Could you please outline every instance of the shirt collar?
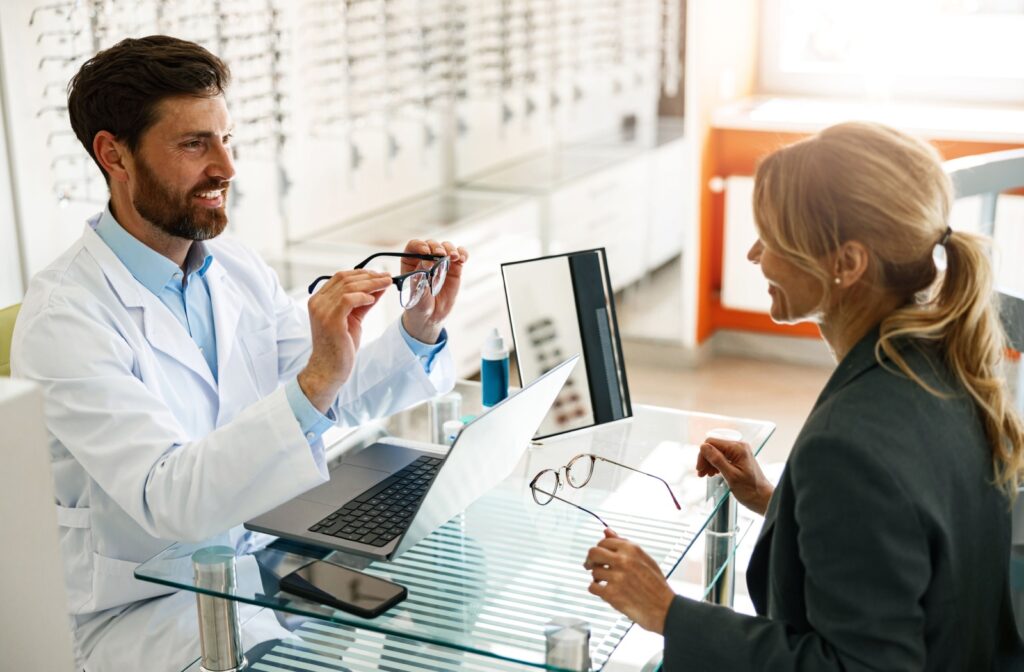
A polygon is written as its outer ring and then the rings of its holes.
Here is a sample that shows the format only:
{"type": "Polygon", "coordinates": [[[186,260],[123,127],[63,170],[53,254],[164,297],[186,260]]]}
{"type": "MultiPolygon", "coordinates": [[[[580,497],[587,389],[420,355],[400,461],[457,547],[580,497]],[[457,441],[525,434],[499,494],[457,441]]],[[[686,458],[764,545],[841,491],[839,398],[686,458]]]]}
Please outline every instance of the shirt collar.
{"type": "MultiPolygon", "coordinates": [[[[150,248],[126,231],[116,220],[112,214],[108,205],[99,218],[95,227],[95,232],[107,245],[135,278],[153,294],[159,294],[167,284],[175,280],[175,275],[182,272],[174,262],[150,248]]],[[[185,261],[185,273],[187,278],[197,271],[203,277],[212,262],[212,256],[204,242],[196,241],[191,245],[185,261]]]]}

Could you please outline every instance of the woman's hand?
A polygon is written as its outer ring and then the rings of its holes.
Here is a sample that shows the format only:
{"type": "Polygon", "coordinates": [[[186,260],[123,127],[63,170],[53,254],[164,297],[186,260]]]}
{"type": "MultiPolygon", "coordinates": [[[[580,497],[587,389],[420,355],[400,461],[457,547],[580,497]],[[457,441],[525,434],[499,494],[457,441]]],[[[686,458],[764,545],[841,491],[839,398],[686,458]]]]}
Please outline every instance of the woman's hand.
{"type": "MultiPolygon", "coordinates": [[[[432,344],[437,342],[445,320],[453,308],[460,287],[463,268],[469,256],[465,248],[457,247],[449,242],[410,240],[404,252],[418,254],[448,255],[449,259],[449,267],[443,287],[435,298],[428,290],[417,304],[403,314],[402,319],[406,331],[414,338],[423,343],[432,344]]],[[[401,273],[408,273],[420,268],[429,268],[433,262],[402,258],[401,273]]]]}
{"type": "Polygon", "coordinates": [[[701,476],[713,476],[720,473],[728,484],[733,494],[739,502],[754,512],[764,515],[773,492],[774,487],[765,477],[749,445],[744,442],[713,438],[707,438],[701,446],[696,466],[697,473],[701,476]]]}
{"type": "Polygon", "coordinates": [[[587,590],[598,596],[639,625],[650,631],[662,634],[670,605],[675,595],[655,561],[637,545],[620,537],[610,529],[605,529],[605,538],[588,552],[584,567],[592,573],[593,581],[587,590]]]}

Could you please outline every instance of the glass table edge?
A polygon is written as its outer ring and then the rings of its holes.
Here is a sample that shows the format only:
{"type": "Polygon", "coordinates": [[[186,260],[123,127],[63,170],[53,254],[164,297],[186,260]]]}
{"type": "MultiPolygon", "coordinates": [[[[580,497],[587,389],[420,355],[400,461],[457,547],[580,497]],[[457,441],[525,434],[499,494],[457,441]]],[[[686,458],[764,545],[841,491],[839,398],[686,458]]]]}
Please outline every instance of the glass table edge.
{"type": "Polygon", "coordinates": [[[712,587],[719,580],[729,564],[735,561],[739,548],[750,532],[753,526],[753,520],[745,517],[742,521],[737,523],[736,534],[736,540],[728,556],[715,573],[711,580],[706,583],[702,597],[704,600],[709,595],[712,587]]]}
{"type": "MultiPolygon", "coordinates": [[[[313,616],[308,611],[284,605],[269,605],[256,599],[235,595],[229,597],[221,593],[196,587],[186,588],[172,582],[152,577],[143,577],[133,573],[136,579],[170,587],[177,591],[186,590],[193,593],[250,605],[274,611],[281,611],[302,617],[320,619],[334,624],[367,630],[386,636],[402,638],[485,657],[553,672],[577,672],[568,668],[554,667],[542,662],[528,660],[508,654],[504,654],[485,647],[465,645],[455,641],[432,638],[422,633],[401,632],[379,626],[374,626],[368,618],[358,622],[351,620],[343,620],[322,614],[313,616]]],[[[183,669],[190,670],[199,662],[198,658],[183,669]]],[[[625,616],[616,621],[615,627],[620,626],[625,616]]],[[[335,612],[349,616],[346,612],[335,610],[335,612]]],[[[618,641],[612,648],[608,655],[618,646],[618,641]]],[[[632,622],[625,631],[632,627],[632,622]]],[[[356,619],[362,618],[352,615],[356,619]]]]}
{"type": "MultiPolygon", "coordinates": [[[[732,494],[731,489],[723,480],[723,487],[712,509],[697,531],[690,540],[677,560],[667,572],[665,576],[670,576],[675,572],[679,565],[691,550],[698,538],[707,531],[707,527],[727,500],[732,494]]],[[[765,435],[752,450],[755,456],[759,454],[776,429],[776,425],[765,421],[747,420],[764,424],[765,435]]],[[[706,416],[715,414],[702,414],[706,416]]]]}

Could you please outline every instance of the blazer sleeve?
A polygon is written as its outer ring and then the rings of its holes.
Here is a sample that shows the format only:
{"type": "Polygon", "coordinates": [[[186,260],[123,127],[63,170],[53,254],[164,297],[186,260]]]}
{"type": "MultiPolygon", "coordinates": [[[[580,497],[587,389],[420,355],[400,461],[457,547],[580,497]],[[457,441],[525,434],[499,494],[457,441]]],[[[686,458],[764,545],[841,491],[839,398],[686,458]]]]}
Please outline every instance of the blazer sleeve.
{"type": "MultiPolygon", "coordinates": [[[[804,443],[791,459],[789,469],[795,496],[795,513],[799,554],[804,570],[804,598],[810,630],[799,631],[782,621],[739,614],[726,608],[676,597],[666,618],[664,667],[665,671],[736,669],[850,671],[922,669],[925,662],[924,613],[920,601],[930,580],[929,549],[924,529],[906,492],[882,459],[882,452],[841,437],[822,436],[804,443]]],[[[788,568],[775,566],[771,572],[786,572],[788,568]]]]}

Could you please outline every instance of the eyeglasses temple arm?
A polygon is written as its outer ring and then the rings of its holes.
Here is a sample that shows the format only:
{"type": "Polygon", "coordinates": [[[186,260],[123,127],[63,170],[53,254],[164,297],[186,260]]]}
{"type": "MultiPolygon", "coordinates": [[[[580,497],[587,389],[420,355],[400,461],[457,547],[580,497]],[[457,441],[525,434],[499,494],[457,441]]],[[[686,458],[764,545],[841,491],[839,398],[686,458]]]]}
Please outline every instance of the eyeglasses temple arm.
{"type": "Polygon", "coordinates": [[[432,255],[408,253],[386,252],[379,252],[371,255],[355,266],[354,269],[362,269],[372,260],[378,257],[392,257],[411,258],[423,260],[436,260],[441,258],[446,255],[432,255]]]}
{"type": "Polygon", "coordinates": [[[597,519],[605,528],[610,527],[599,515],[588,509],[572,502],[564,499],[552,493],[547,492],[534,486],[535,489],[540,492],[551,497],[585,512],[597,519]]]}
{"type": "Polygon", "coordinates": [[[620,463],[614,461],[600,456],[595,455],[594,458],[604,461],[609,463],[658,480],[665,485],[670,495],[677,510],[681,510],[681,506],[667,481],[660,477],[620,463]]]}
{"type": "Polygon", "coordinates": [[[329,280],[331,276],[325,276],[320,276],[313,281],[308,287],[308,293],[313,294],[318,284],[323,281],[329,280]]]}

